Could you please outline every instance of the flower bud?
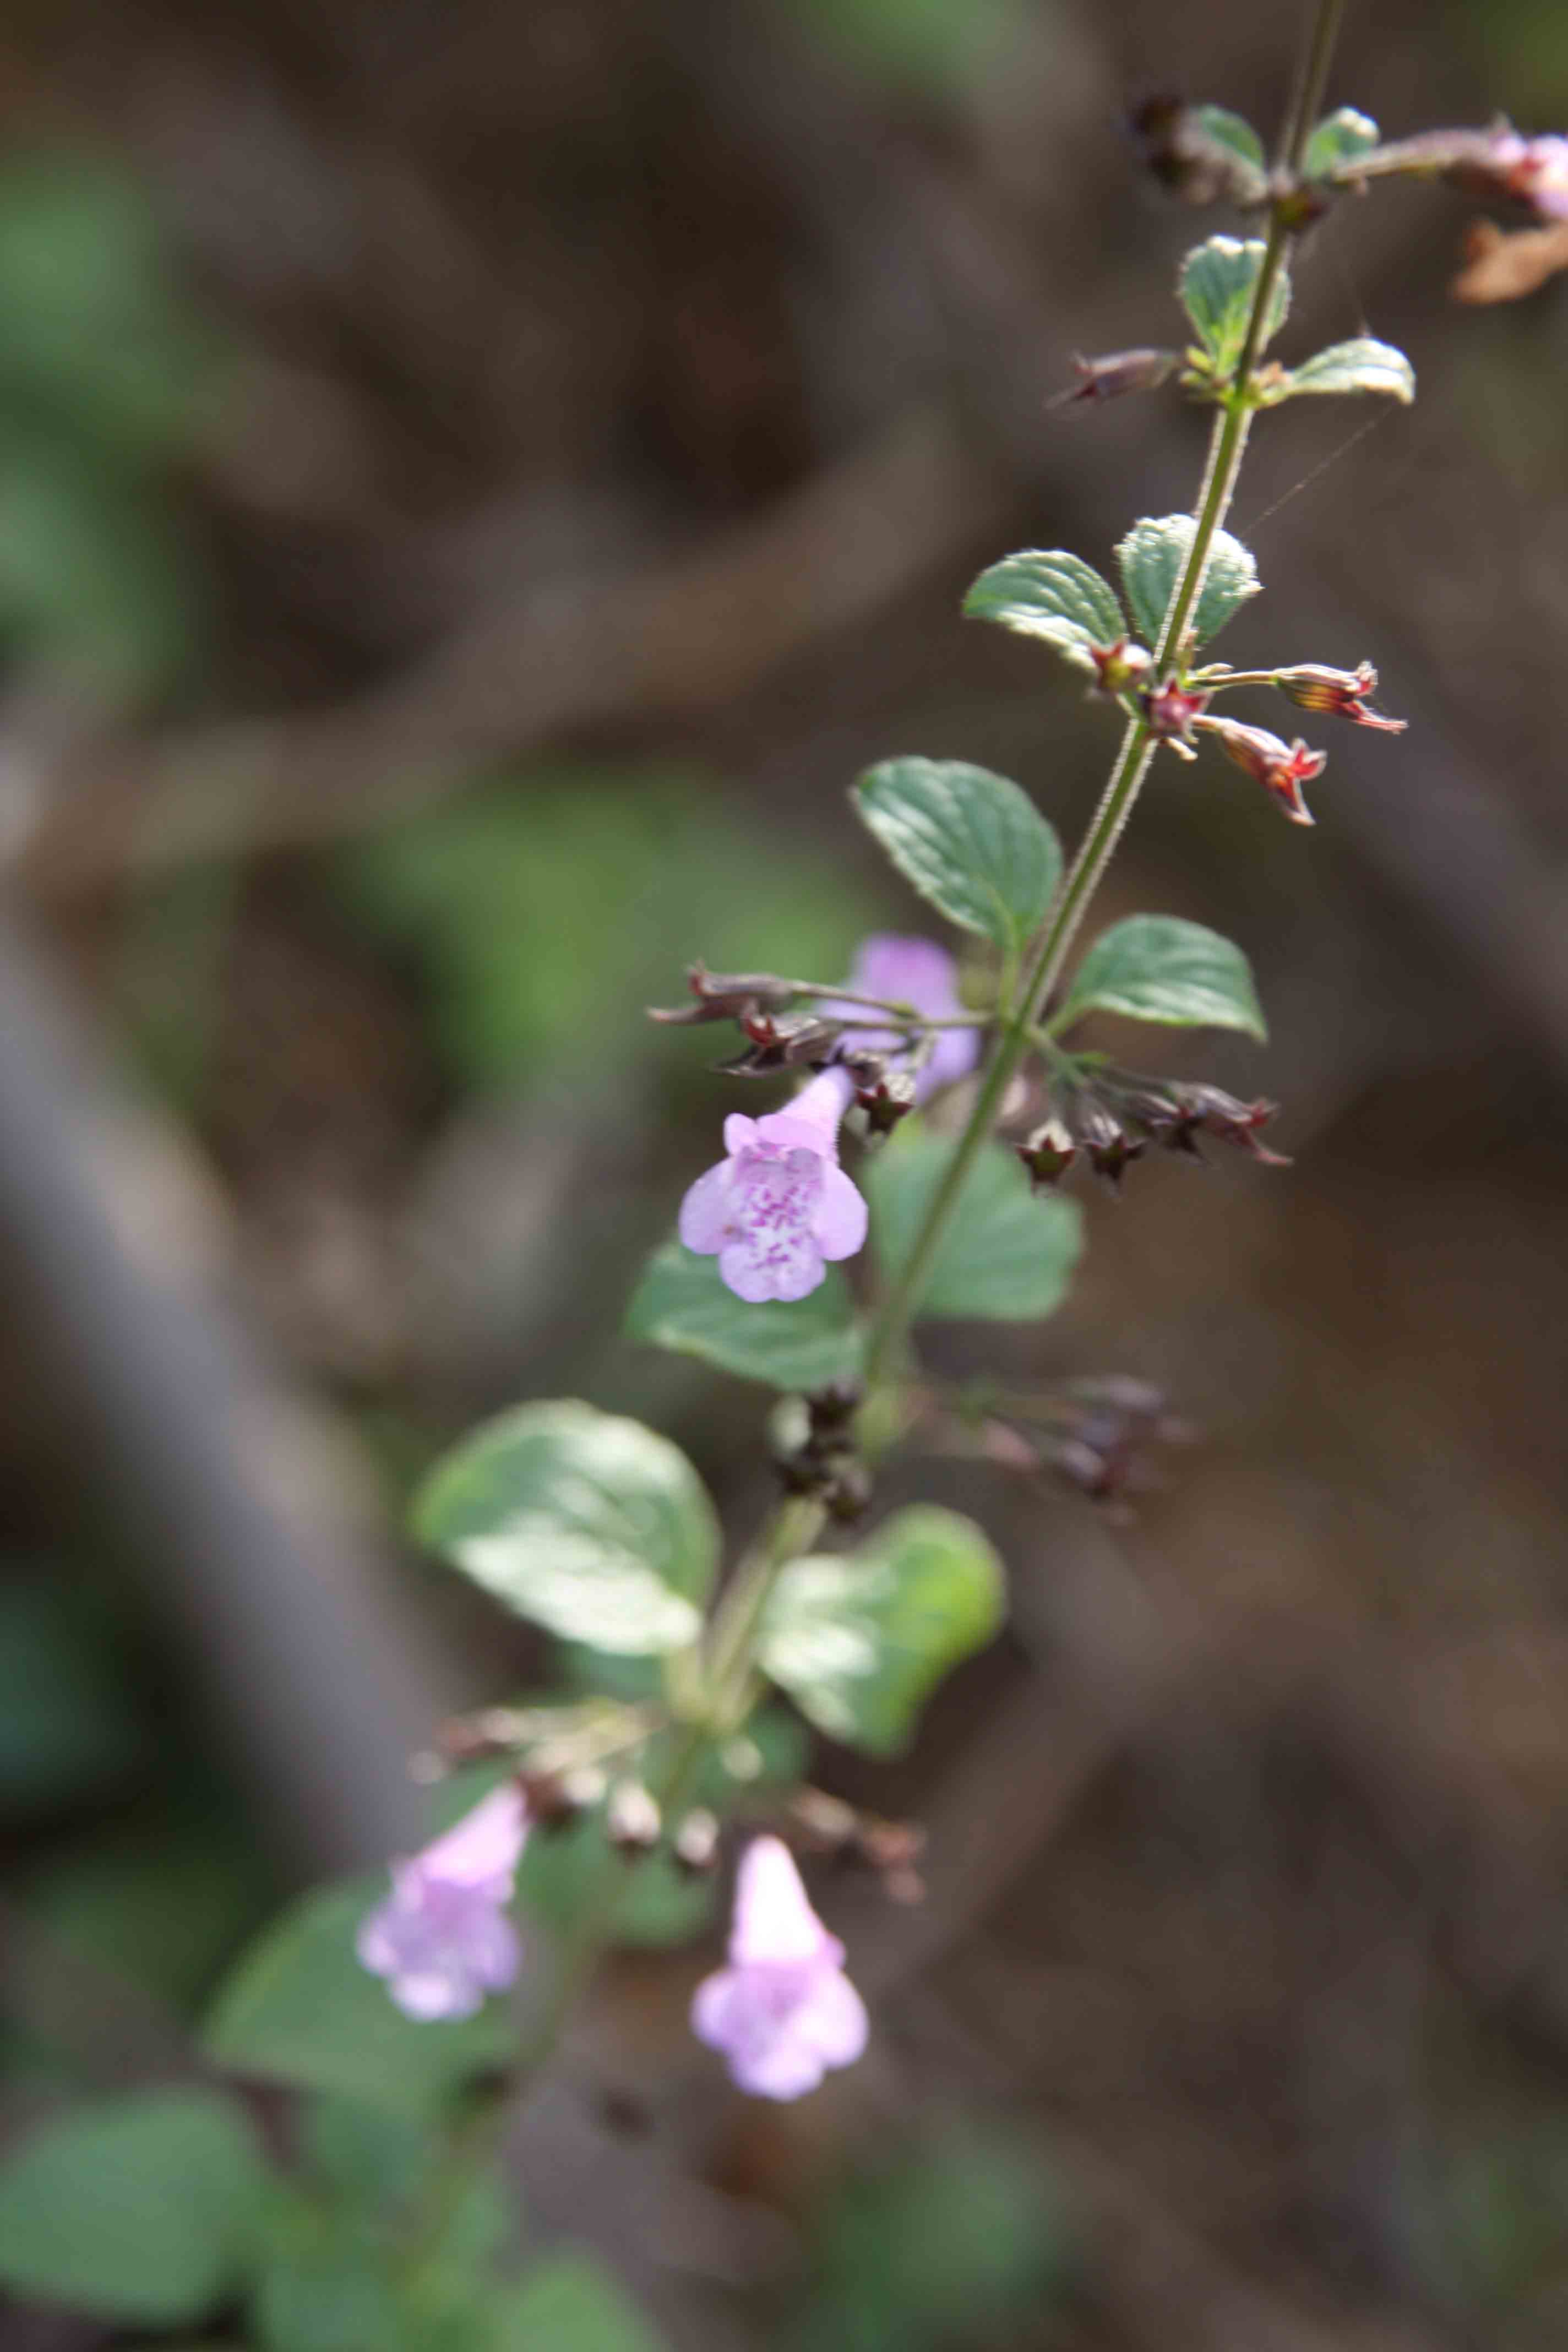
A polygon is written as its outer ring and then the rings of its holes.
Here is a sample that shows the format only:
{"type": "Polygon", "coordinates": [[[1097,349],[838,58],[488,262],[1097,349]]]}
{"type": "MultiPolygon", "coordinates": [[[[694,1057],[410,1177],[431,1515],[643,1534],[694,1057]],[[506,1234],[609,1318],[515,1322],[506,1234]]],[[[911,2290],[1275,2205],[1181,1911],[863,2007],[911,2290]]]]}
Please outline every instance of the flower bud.
{"type": "Polygon", "coordinates": [[[1405,731],[1407,721],[1384,716],[1370,709],[1367,698],[1377,691],[1378,673],[1369,662],[1363,661],[1352,673],[1312,664],[1297,665],[1273,673],[1273,682],[1297,707],[1349,718],[1353,723],[1386,731],[1405,731]]]}
{"type": "Polygon", "coordinates": [[[704,1807],[687,1813],[673,1839],[673,1852],[678,1866],[686,1874],[693,1876],[705,1874],[716,1867],[719,1857],[720,1827],[716,1816],[704,1807]]]}
{"type": "Polygon", "coordinates": [[[1078,1147],[1064,1122],[1054,1116],[1034,1130],[1025,1142],[1014,1146],[1016,1155],[1029,1173],[1034,1191],[1057,1185],[1077,1159],[1078,1147]]]}
{"type": "Polygon", "coordinates": [[[791,1004],[796,992],[788,982],[773,974],[714,974],[699,961],[689,968],[689,984],[694,1003],[679,1008],[648,1008],[648,1018],[666,1025],[689,1025],[738,1018],[751,1009],[783,1011],[791,1004]]]}
{"type": "Polygon", "coordinates": [[[1233,761],[1267,787],[1292,822],[1308,826],[1314,823],[1300,790],[1301,783],[1321,774],[1327,763],[1327,754],[1310,750],[1300,738],[1289,745],[1268,730],[1226,719],[1205,717],[1197,722],[1205,731],[1212,732],[1233,761]]]}
{"type": "Polygon", "coordinates": [[[1178,352],[1153,348],[1139,348],[1090,358],[1074,352],[1070,361],[1079,380],[1075,385],[1054,396],[1047,405],[1052,408],[1084,403],[1098,404],[1125,394],[1161,388],[1181,363],[1182,356],[1178,352]]]}
{"type": "Polygon", "coordinates": [[[749,1043],[744,1052],[715,1066],[726,1075],[767,1076],[786,1068],[807,1066],[822,1067],[831,1059],[841,1034],[839,1024],[809,1013],[774,1014],[752,1004],[737,1016],[749,1043]]]}
{"type": "Polygon", "coordinates": [[[660,1810],[647,1789],[639,1781],[626,1780],[617,1782],[610,1791],[605,1811],[605,1832],[610,1845],[630,1857],[649,1852],[658,1843],[661,1828],[660,1810]]]}
{"type": "Polygon", "coordinates": [[[1184,744],[1191,742],[1194,723],[1205,709],[1211,698],[1208,693],[1184,688],[1173,675],[1158,688],[1146,689],[1140,698],[1143,717],[1152,733],[1163,740],[1184,744]]]}
{"type": "Polygon", "coordinates": [[[1088,649],[1097,671],[1096,686],[1091,691],[1111,698],[1137,688],[1142,683],[1152,665],[1152,656],[1141,645],[1122,635],[1108,646],[1091,645],[1088,649]]]}

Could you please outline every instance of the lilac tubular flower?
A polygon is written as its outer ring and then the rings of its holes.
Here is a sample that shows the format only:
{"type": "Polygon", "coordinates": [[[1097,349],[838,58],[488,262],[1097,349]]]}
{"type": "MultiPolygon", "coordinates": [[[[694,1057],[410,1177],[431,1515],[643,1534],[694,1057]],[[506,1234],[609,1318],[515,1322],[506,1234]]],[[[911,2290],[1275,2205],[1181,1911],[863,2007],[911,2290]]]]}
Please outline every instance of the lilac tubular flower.
{"type": "Polygon", "coordinates": [[[734,2084],[752,2095],[793,2100],[816,2088],[826,2071],[854,2063],[865,2049],[869,2026],[862,2000],[842,1972],[844,1948],[823,1926],[809,1904],[791,1853],[777,1837],[763,1836],[752,1842],[742,1859],[737,1883],[727,1966],[699,1985],[691,2006],[691,2028],[698,2040],[724,2055],[734,2084]]]}
{"type": "Polygon", "coordinates": [[[419,2021],[465,2018],[478,2011],[486,1995],[512,1984],[521,1958],[520,1939],[506,1912],[529,1828],[524,1799],[514,1782],[496,1788],[454,1827],[413,1857],[392,1863],[393,1893],[363,1921],[356,1940],[356,1954],[365,1969],[387,1979],[392,1999],[405,2014],[419,2021]]]}
{"type": "Polygon", "coordinates": [[[834,1066],[815,1078],[782,1111],[755,1119],[734,1113],[724,1123],[725,1159],[696,1181],[684,1196],[679,1222],[679,1239],[694,1254],[718,1256],[721,1277],[731,1292],[749,1303],[801,1299],[822,1284],[827,1261],[853,1256],[865,1243],[868,1222],[867,1203],[837,1161],[837,1129],[854,1091],[849,1073],[834,1066]]]}
{"type": "MultiPolygon", "coordinates": [[[[956,963],[947,950],[935,942],[918,936],[876,934],[862,941],[845,984],[863,994],[910,1006],[933,1020],[961,1017],[965,1010],[958,996],[956,963]]],[[[915,1072],[917,1103],[970,1073],[979,1056],[979,1029],[934,1032],[932,1051],[915,1072]]],[[[845,1042],[849,1048],[890,1055],[895,1069],[908,1063],[905,1036],[898,1031],[856,1028],[845,1042]]],[[[864,1016],[865,1007],[836,1000],[820,1006],[825,1017],[857,1020],[864,1016]]]]}

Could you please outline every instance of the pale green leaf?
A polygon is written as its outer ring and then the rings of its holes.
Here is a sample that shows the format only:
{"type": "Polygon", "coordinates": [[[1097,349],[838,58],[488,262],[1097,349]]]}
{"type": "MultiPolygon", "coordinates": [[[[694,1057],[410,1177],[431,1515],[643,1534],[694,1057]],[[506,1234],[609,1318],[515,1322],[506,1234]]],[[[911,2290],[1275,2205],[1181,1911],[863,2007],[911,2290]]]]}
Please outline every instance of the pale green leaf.
{"type": "Polygon", "coordinates": [[[1134,916],[1117,924],[1096,940],[1080,963],[1063,1011],[1062,1025],[1095,1009],[1169,1025],[1218,1027],[1240,1030],[1262,1041],[1267,1032],[1248,961],[1242,950],[1222,936],[1196,923],[1173,917],[1134,916]]]}
{"type": "Polygon", "coordinates": [[[220,1989],[204,2026],[204,2047],[211,2060],[239,2074],[323,2092],[415,2117],[427,2116],[470,2077],[505,2060],[514,2037],[504,2004],[494,2002],[468,2021],[416,2021],[402,2014],[383,1980],[366,1970],[355,1956],[354,1938],[363,1918],[389,1891],[384,1876],[320,1888],[295,1902],[249,1946],[220,1989]]]}
{"type": "Polygon", "coordinates": [[[74,2107],[34,2131],[0,2167],[0,2283],[16,2294],[58,2303],[101,2319],[159,2328],[196,2321],[229,2294],[257,2242],[268,2186],[267,2168],[249,2120],[233,2099],[213,2089],[191,2087],[139,2092],[74,2107]]]}
{"type": "Polygon", "coordinates": [[[1303,158],[1303,176],[1309,179],[1321,177],[1336,169],[1353,163],[1357,157],[1379,144],[1380,131],[1375,121],[1353,108],[1345,105],[1321,120],[1310,136],[1303,158]]]}
{"type": "MultiPolygon", "coordinates": [[[[1058,1306],[1082,1247],[1080,1211],[1069,1199],[1033,1197],[1026,1172],[1009,1150],[988,1143],[977,1156],[921,1294],[917,1312],[927,1316],[1014,1320],[1044,1317],[1058,1306]]],[[[931,1196],[947,1170],[953,1146],[942,1139],[912,1129],[910,1121],[866,1170],[878,1254],[884,1267],[906,1262],[931,1196]]]]}
{"type": "Polygon", "coordinates": [[[1073,553],[1061,551],[1027,551],[1013,554],[984,572],[967,592],[963,609],[966,616],[992,621],[1013,631],[1045,641],[1077,666],[1092,672],[1089,646],[1108,646],[1126,635],[1126,623],[1113,590],[1096,570],[1073,553]]]}
{"type": "Polygon", "coordinates": [[[759,1637],[759,1662],[816,1726],[830,1736],[879,1754],[895,1753],[911,1738],[923,1700],[943,1674],[991,1639],[1005,1612],[1003,1567],[987,1538],[972,1521],[937,1507],[914,1507],[888,1520],[852,1557],[816,1557],[792,1562],[781,1571],[769,1598],[759,1637]]]}
{"type": "Polygon", "coordinates": [[[1413,366],[1405,353],[1392,345],[1369,338],[1359,338],[1322,350],[1289,373],[1279,397],[1288,398],[1301,394],[1381,394],[1407,405],[1415,399],[1415,383],[1413,366]]]}
{"type": "Polygon", "coordinates": [[[841,1273],[832,1267],[817,1289],[800,1301],[750,1304],[736,1297],[722,1282],[716,1257],[695,1255],[672,1239],[650,1258],[629,1304],[625,1328],[631,1339],[695,1357],[732,1374],[784,1389],[808,1391],[856,1377],[861,1359],[851,1295],[841,1273]]]}
{"type": "Polygon", "coordinates": [[[955,924],[993,940],[1005,953],[1015,951],[1044,919],[1060,877],[1061,855],[1056,834],[1024,792],[1010,780],[967,762],[906,757],[883,762],[859,778],[852,794],[859,815],[910,884],[955,924]]]}
{"type": "MultiPolygon", "coordinates": [[[[1187,559],[1194,526],[1190,514],[1142,519],[1116,549],[1128,599],[1140,636],[1152,647],[1157,646],[1166,611],[1187,559]]],[[[1203,586],[1188,631],[1198,646],[1211,638],[1260,586],[1251,552],[1223,529],[1214,534],[1203,586]]]]}
{"type": "Polygon", "coordinates": [[[492,2352],[665,2352],[665,2343],[597,2259],[584,2251],[556,2253],[534,2265],[519,2286],[509,2290],[497,2306],[498,2324],[492,2352]]]}
{"type": "Polygon", "coordinates": [[[692,1640],[716,1570],[720,1533],[710,1499],[685,1455],[668,1440],[632,1420],[606,1414],[585,1403],[568,1401],[525,1405],[487,1423],[455,1447],[430,1475],[415,1502],[416,1535],[518,1614],[561,1636],[605,1651],[639,1654],[671,1650],[692,1640]]]}
{"type": "Polygon", "coordinates": [[[1207,103],[1193,110],[1207,139],[1226,150],[1247,173],[1256,173],[1260,184],[1267,169],[1265,151],[1258,133],[1246,120],[1229,110],[1207,103]]]}
{"type": "MultiPolygon", "coordinates": [[[[1241,355],[1266,247],[1261,240],[1216,236],[1187,253],[1181,270],[1180,295],[1195,333],[1219,375],[1229,375],[1241,355]]],[[[1258,352],[1261,352],[1281,328],[1289,308],[1289,272],[1281,267],[1276,278],[1258,352]]]]}

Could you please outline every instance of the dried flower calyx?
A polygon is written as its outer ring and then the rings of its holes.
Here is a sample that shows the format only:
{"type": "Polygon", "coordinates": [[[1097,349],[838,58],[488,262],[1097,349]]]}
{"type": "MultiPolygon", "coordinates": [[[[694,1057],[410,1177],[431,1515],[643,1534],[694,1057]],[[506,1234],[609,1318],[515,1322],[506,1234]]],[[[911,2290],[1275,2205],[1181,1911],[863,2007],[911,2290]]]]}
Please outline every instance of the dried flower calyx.
{"type": "Polygon", "coordinates": [[[1047,403],[1053,409],[1083,404],[1098,404],[1125,394],[1160,389],[1184,362],[1180,352],[1153,348],[1139,348],[1089,358],[1075,352],[1069,356],[1079,381],[1047,403]]]}
{"type": "Polygon", "coordinates": [[[1271,682],[1300,709],[1348,718],[1356,724],[1389,732],[1405,731],[1408,722],[1372,709],[1369,699],[1378,689],[1378,674],[1371,663],[1363,660],[1353,672],[1314,664],[1300,664],[1274,671],[1271,682]]]}
{"type": "Polygon", "coordinates": [[[1288,744],[1269,730],[1223,718],[1204,716],[1194,723],[1214,735],[1231,761],[1268,788],[1290,821],[1307,826],[1314,823],[1300,787],[1321,773],[1327,763],[1327,754],[1309,748],[1300,738],[1288,744]]]}

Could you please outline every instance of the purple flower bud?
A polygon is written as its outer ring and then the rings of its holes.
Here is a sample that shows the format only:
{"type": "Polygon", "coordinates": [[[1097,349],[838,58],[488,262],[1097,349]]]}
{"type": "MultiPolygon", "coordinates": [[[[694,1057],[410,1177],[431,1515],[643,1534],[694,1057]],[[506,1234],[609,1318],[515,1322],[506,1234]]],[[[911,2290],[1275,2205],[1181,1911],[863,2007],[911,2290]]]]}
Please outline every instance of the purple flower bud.
{"type": "MultiPolygon", "coordinates": [[[[845,984],[861,993],[910,1007],[931,1019],[956,1019],[965,1012],[957,990],[957,968],[952,956],[940,944],[919,936],[879,934],[868,937],[860,945],[845,984]]],[[[936,1031],[931,1054],[913,1071],[918,1103],[970,1073],[979,1056],[979,1029],[936,1031]]],[[[884,1054],[895,1069],[909,1066],[909,1041],[900,1032],[856,1028],[847,1041],[855,1052],[884,1054]]],[[[862,1019],[866,1008],[839,1000],[821,1005],[823,1015],[843,1021],[862,1019]]]]}
{"type": "Polygon", "coordinates": [[[864,2002],[841,1971],[845,1948],[824,1927],[812,1909],[789,1849],[777,1837],[763,1836],[751,1843],[740,1864],[729,1946],[729,1967],[707,1978],[697,1989],[691,2010],[692,2031],[700,2042],[724,2054],[732,2079],[744,2092],[778,2100],[792,2100],[817,2087],[826,2071],[854,2063],[865,2049],[868,2028],[864,2002]]]}
{"type": "Polygon", "coordinates": [[[479,2010],[487,1992],[506,1989],[516,1978],[521,1954],[519,1937],[506,1913],[529,1826],[522,1793],[513,1781],[499,1786],[454,1827],[415,1856],[392,1864],[393,1893],[363,1921],[356,1940],[356,1954],[365,1969],[387,1979],[392,1999],[407,2016],[421,2021],[466,2018],[479,2010]]]}
{"type": "Polygon", "coordinates": [[[831,1067],[811,1082],[781,1111],[757,1120],[734,1113],[724,1123],[725,1159],[697,1180],[685,1195],[679,1221],[679,1238],[696,1255],[717,1255],[722,1282],[747,1303],[803,1298],[822,1283],[827,1261],[847,1258],[862,1248],[868,1226],[867,1203],[837,1162],[837,1131],[854,1088],[847,1072],[831,1067]]]}

